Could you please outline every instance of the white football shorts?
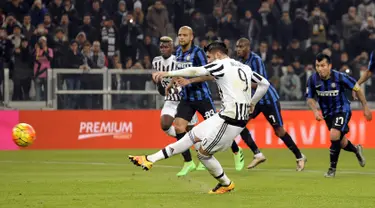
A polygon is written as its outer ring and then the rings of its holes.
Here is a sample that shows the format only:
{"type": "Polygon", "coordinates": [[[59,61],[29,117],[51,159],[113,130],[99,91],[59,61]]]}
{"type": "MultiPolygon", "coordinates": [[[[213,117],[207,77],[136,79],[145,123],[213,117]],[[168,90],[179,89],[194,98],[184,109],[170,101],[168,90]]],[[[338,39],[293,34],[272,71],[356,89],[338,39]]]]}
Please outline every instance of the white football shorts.
{"type": "Polygon", "coordinates": [[[228,124],[224,119],[220,118],[218,113],[200,123],[191,130],[191,137],[198,137],[201,141],[201,148],[211,155],[219,151],[224,151],[228,149],[232,144],[234,140],[241,132],[244,128],[228,124]]]}
{"type": "MultiPolygon", "coordinates": [[[[164,105],[161,111],[161,116],[164,115],[169,115],[174,118],[177,112],[177,108],[179,103],[179,101],[168,101],[168,100],[164,102],[164,105]]],[[[189,125],[196,125],[194,124],[198,123],[198,118],[196,114],[197,113],[195,113],[191,120],[188,124],[189,125]]]]}

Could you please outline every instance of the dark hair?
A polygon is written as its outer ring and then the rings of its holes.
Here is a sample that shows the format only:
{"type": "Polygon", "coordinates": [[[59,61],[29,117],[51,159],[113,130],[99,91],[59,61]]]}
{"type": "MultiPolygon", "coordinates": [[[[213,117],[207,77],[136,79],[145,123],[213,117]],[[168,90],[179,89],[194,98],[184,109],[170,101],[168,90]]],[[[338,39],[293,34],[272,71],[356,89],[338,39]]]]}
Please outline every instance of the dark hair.
{"type": "Polygon", "coordinates": [[[320,53],[316,55],[316,60],[319,62],[323,61],[325,58],[327,62],[329,64],[331,64],[331,59],[328,55],[323,53],[320,53]]]}
{"type": "Polygon", "coordinates": [[[213,42],[207,45],[204,49],[205,52],[210,52],[214,50],[218,50],[223,53],[227,55],[228,55],[228,50],[224,42],[218,41],[214,41],[216,42],[213,42]]]}

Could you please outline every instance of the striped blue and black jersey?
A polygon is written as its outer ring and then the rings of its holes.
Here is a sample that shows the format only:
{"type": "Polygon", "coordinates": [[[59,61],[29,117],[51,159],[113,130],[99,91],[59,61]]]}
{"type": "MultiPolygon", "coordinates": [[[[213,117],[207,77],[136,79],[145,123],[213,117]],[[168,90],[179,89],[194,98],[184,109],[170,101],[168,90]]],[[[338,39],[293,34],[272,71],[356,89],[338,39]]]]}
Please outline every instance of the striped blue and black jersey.
{"type": "MultiPolygon", "coordinates": [[[[247,60],[244,60],[243,63],[251,67],[252,70],[260,75],[265,78],[268,79],[266,69],[262,60],[261,57],[256,54],[252,52],[251,52],[247,60]]],[[[277,93],[276,89],[271,85],[270,85],[268,90],[266,94],[264,96],[258,103],[263,105],[264,104],[268,104],[268,105],[278,101],[279,100],[279,96],[277,93]]],[[[253,90],[253,94],[255,92],[254,88],[253,90]]]]}
{"type": "Polygon", "coordinates": [[[373,51],[372,52],[370,56],[369,62],[368,69],[369,70],[374,73],[375,73],[375,53],[374,55],[375,51],[375,50],[373,51]]]}
{"type": "Polygon", "coordinates": [[[309,79],[307,85],[306,94],[306,98],[317,98],[320,107],[324,117],[333,115],[339,113],[351,112],[350,102],[347,97],[345,93],[346,89],[351,91],[355,87],[356,81],[355,79],[344,73],[335,70],[331,70],[330,78],[326,80],[321,79],[317,72],[312,74],[309,79]]]}
{"type": "MultiPolygon", "coordinates": [[[[176,61],[177,69],[183,69],[189,67],[196,67],[206,65],[207,63],[206,57],[204,51],[200,48],[194,45],[187,51],[183,53],[181,46],[178,47],[176,51],[176,61]]],[[[193,83],[188,85],[184,87],[181,93],[182,100],[193,101],[198,101],[207,99],[211,100],[211,93],[208,86],[207,82],[203,82],[199,83],[193,83]]]]}

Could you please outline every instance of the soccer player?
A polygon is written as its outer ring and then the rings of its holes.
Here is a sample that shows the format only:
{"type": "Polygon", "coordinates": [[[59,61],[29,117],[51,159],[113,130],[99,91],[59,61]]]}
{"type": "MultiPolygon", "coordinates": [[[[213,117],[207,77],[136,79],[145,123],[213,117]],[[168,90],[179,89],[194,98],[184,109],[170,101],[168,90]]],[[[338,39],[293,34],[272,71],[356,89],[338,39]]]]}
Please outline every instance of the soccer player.
{"type": "MultiPolygon", "coordinates": [[[[176,137],[176,132],[174,126],[172,125],[177,111],[177,107],[182,97],[177,93],[170,93],[166,96],[165,90],[170,83],[172,79],[167,77],[162,79],[159,83],[157,83],[159,93],[163,96],[165,96],[165,102],[162,109],[161,114],[160,121],[162,130],[168,134],[169,136],[176,137]]],[[[176,70],[176,57],[172,54],[173,46],[173,42],[172,38],[166,36],[160,37],[160,44],[159,48],[161,55],[154,58],[152,62],[152,68],[158,71],[171,71],[176,70]]],[[[199,121],[195,114],[190,122],[189,122],[188,126],[190,129],[199,121]]]]}
{"type": "MultiPolygon", "coordinates": [[[[271,85],[268,90],[265,96],[260,100],[251,116],[251,119],[255,119],[261,112],[273,128],[275,133],[293,153],[295,155],[297,163],[296,171],[302,171],[304,168],[307,160],[305,156],[301,153],[299,149],[291,137],[286,131],[283,127],[283,123],[280,106],[279,97],[274,87],[271,85]]],[[[244,38],[240,38],[236,44],[236,48],[237,56],[242,59],[242,62],[247,65],[250,66],[253,71],[259,74],[267,79],[267,75],[266,70],[261,58],[250,50],[250,40],[244,38]]],[[[265,156],[262,154],[254,141],[249,131],[245,128],[241,133],[241,137],[254,153],[254,159],[247,168],[251,169],[255,167],[266,160],[265,156]]]]}
{"type": "MultiPolygon", "coordinates": [[[[174,122],[176,133],[176,138],[179,140],[185,135],[188,123],[192,118],[197,110],[205,120],[216,113],[216,111],[207,82],[205,81],[213,79],[209,76],[203,76],[201,77],[196,77],[188,80],[188,84],[182,88],[182,98],[178,106],[174,122]]],[[[194,38],[192,28],[184,26],[178,30],[179,46],[176,50],[177,69],[182,69],[194,66],[204,66],[207,62],[204,51],[200,48],[192,44],[194,38]]],[[[183,168],[177,175],[179,176],[183,176],[196,169],[199,170],[205,170],[204,166],[200,163],[197,168],[191,157],[190,150],[189,153],[184,153],[185,162],[183,168]]],[[[234,152],[235,164],[237,170],[241,170],[244,166],[243,153],[234,141],[233,143],[232,150],[234,152]]],[[[176,79],[171,81],[176,81],[176,79]]]]}
{"type": "MultiPolygon", "coordinates": [[[[372,76],[373,72],[375,72],[375,50],[371,52],[368,68],[365,72],[360,78],[357,82],[358,84],[359,85],[360,85],[365,82],[372,76]]],[[[355,91],[353,91],[352,95],[355,100],[359,99],[358,98],[355,91]]]]}
{"type": "Polygon", "coordinates": [[[341,148],[347,151],[353,152],[356,156],[361,167],[365,167],[365,159],[363,155],[363,149],[361,145],[354,146],[345,136],[349,131],[348,123],[349,123],[351,116],[351,111],[350,104],[345,93],[345,90],[351,90],[355,91],[359,99],[362,104],[365,118],[369,121],[372,119],[372,115],[367,103],[366,99],[359,86],[353,78],[344,73],[342,73],[332,69],[331,59],[328,55],[320,53],[316,57],[316,72],[309,77],[306,92],[307,103],[312,110],[317,121],[320,121],[324,119],[329,130],[331,143],[330,150],[330,166],[327,173],[325,173],[325,177],[335,177],[336,169],[341,148]],[[315,99],[316,96],[323,115],[323,116],[318,112],[315,99]]]}
{"type": "Polygon", "coordinates": [[[223,42],[214,42],[205,47],[209,64],[201,67],[191,67],[175,71],[165,72],[157,72],[153,74],[154,79],[158,81],[161,77],[178,76],[189,77],[210,75],[214,77],[218,86],[222,102],[224,107],[220,112],[215,114],[196,126],[178,141],[151,155],[143,156],[129,156],[129,158],[135,165],[140,166],[145,170],[149,170],[155,162],[167,158],[185,151],[194,145],[198,152],[198,158],[204,165],[212,176],[219,181],[216,187],[212,189],[209,193],[216,194],[220,194],[228,192],[234,189],[235,185],[227,176],[224,172],[219,162],[213,155],[219,151],[224,151],[230,147],[234,139],[243,129],[247,123],[251,112],[256,104],[266,92],[269,86],[269,82],[254,72],[247,66],[239,62],[228,57],[228,50],[223,42]],[[258,83],[258,87],[253,96],[251,92],[251,81],[258,83]]]}

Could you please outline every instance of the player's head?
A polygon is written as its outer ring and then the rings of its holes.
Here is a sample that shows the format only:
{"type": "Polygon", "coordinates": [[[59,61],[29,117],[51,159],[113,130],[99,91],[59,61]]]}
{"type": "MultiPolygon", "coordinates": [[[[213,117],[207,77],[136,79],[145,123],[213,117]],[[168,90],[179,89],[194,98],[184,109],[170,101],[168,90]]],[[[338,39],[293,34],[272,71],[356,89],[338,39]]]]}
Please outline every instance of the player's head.
{"type": "Polygon", "coordinates": [[[329,78],[330,73],[332,66],[331,62],[331,58],[327,55],[323,53],[319,53],[316,57],[316,63],[315,61],[316,69],[316,70],[319,75],[322,79],[326,79],[329,78]]]}
{"type": "Polygon", "coordinates": [[[167,36],[164,36],[160,38],[160,47],[159,45],[160,52],[163,58],[169,58],[171,56],[173,48],[173,43],[172,45],[173,41],[172,38],[171,38],[167,36]]]}
{"type": "Polygon", "coordinates": [[[189,27],[188,26],[184,26],[180,28],[178,32],[179,45],[180,45],[185,48],[186,47],[188,47],[192,42],[194,38],[193,34],[193,30],[189,27]]]}
{"type": "Polygon", "coordinates": [[[206,46],[204,49],[206,53],[207,57],[208,63],[210,63],[218,59],[222,59],[228,57],[228,50],[224,42],[215,41],[206,46]]]}
{"type": "Polygon", "coordinates": [[[247,57],[250,51],[250,40],[246,38],[240,38],[236,43],[236,52],[238,57],[243,59],[247,57]]]}

